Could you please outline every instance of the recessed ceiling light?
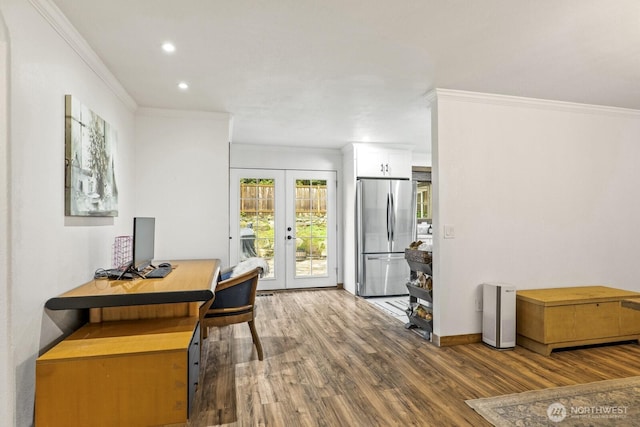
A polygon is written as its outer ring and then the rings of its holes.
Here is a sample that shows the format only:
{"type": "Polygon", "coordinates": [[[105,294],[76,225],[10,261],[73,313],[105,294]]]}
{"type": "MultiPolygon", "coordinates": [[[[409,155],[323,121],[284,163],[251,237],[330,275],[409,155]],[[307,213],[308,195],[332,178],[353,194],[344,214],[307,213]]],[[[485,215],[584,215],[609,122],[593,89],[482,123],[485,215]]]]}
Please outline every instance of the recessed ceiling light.
{"type": "Polygon", "coordinates": [[[178,88],[182,90],[186,90],[190,87],[189,86],[186,82],[182,82],[178,83],[178,88]]]}
{"type": "Polygon", "coordinates": [[[162,49],[167,53],[172,53],[176,51],[175,45],[170,42],[166,42],[162,44],[162,49]]]}

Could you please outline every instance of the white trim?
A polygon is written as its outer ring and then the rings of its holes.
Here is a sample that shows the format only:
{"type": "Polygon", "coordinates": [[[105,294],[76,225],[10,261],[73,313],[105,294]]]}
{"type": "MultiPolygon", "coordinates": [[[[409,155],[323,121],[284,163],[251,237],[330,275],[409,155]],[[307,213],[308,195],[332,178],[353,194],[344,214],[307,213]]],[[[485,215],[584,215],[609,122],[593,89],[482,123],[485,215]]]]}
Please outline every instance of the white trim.
{"type": "Polygon", "coordinates": [[[426,93],[425,98],[429,106],[433,106],[433,104],[437,101],[437,97],[438,91],[442,90],[443,89],[438,89],[436,88],[426,93]]]}
{"type": "Polygon", "coordinates": [[[142,116],[153,117],[180,118],[197,118],[215,120],[226,121],[231,119],[230,113],[201,111],[191,110],[183,110],[169,109],[145,107],[139,107],[136,112],[136,115],[142,116]]]}
{"type": "Polygon", "coordinates": [[[228,130],[228,138],[229,144],[232,144],[233,140],[234,122],[234,116],[230,115],[229,119],[228,130]]]}
{"type": "Polygon", "coordinates": [[[62,38],[80,57],[88,66],[107,86],[131,111],[135,111],[138,107],[136,102],[106,66],[92,48],[80,34],[58,7],[54,4],[52,0],[29,0],[34,7],[62,38]]]}
{"type": "Polygon", "coordinates": [[[522,107],[531,107],[548,110],[564,111],[581,113],[615,115],[616,116],[640,116],[640,110],[624,108],[561,101],[505,95],[473,92],[458,90],[444,89],[436,88],[427,95],[430,100],[434,96],[438,99],[447,98],[461,101],[477,103],[522,107]]]}

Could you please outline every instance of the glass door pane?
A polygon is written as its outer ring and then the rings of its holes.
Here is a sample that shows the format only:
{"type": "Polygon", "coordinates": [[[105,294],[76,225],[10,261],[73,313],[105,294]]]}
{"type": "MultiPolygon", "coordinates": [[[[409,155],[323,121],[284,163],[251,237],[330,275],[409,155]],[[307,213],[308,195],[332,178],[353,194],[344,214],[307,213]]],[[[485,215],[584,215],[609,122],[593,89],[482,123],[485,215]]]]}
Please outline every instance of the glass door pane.
{"type": "Polygon", "coordinates": [[[286,286],[284,232],[284,172],[270,170],[230,169],[230,263],[234,265],[248,258],[255,257],[263,258],[267,262],[269,269],[259,281],[259,290],[282,289],[286,286]]]}
{"type": "Polygon", "coordinates": [[[239,214],[240,232],[240,249],[239,257],[240,261],[253,257],[259,257],[265,259],[269,266],[269,270],[264,277],[269,278],[275,277],[276,268],[274,262],[275,243],[274,239],[275,209],[275,180],[268,178],[240,178],[240,210],[239,214]]]}
{"type": "Polygon", "coordinates": [[[295,277],[327,276],[327,209],[327,180],[303,180],[299,179],[295,181],[295,207],[296,241],[296,258],[295,277]]]}
{"type": "Polygon", "coordinates": [[[287,288],[298,288],[336,286],[337,282],[336,265],[337,251],[336,247],[337,235],[336,227],[335,172],[307,171],[288,170],[286,174],[287,215],[286,226],[292,228],[292,239],[287,241],[286,245],[287,261],[287,288]]]}

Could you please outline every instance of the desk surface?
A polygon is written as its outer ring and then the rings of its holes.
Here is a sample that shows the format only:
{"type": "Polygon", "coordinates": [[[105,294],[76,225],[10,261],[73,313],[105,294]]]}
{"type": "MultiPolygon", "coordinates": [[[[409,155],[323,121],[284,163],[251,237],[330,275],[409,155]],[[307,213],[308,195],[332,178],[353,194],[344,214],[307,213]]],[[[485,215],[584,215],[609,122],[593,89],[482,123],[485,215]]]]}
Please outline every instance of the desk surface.
{"type": "Polygon", "coordinates": [[[95,279],[47,301],[45,307],[52,310],[79,309],[152,304],[207,301],[213,298],[213,291],[219,270],[220,261],[216,259],[207,260],[186,260],[172,261],[173,271],[164,278],[156,279],[112,280],[106,279],[95,279]]]}

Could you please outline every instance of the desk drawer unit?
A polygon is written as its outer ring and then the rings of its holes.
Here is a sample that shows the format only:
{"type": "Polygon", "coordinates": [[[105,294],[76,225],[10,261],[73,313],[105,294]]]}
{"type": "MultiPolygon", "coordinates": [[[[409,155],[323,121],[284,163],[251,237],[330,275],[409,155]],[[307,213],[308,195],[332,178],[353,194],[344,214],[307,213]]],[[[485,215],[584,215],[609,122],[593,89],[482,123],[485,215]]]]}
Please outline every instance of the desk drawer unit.
{"type": "Polygon", "coordinates": [[[88,426],[150,426],[186,422],[188,418],[189,404],[192,400],[198,375],[199,351],[199,332],[197,328],[197,317],[176,318],[113,322],[86,325],[36,360],[36,427],[77,425],[88,426]]]}
{"type": "Polygon", "coordinates": [[[201,351],[200,344],[200,325],[198,323],[189,345],[188,356],[188,414],[191,415],[195,396],[199,381],[200,367],[200,357],[201,351]]]}

